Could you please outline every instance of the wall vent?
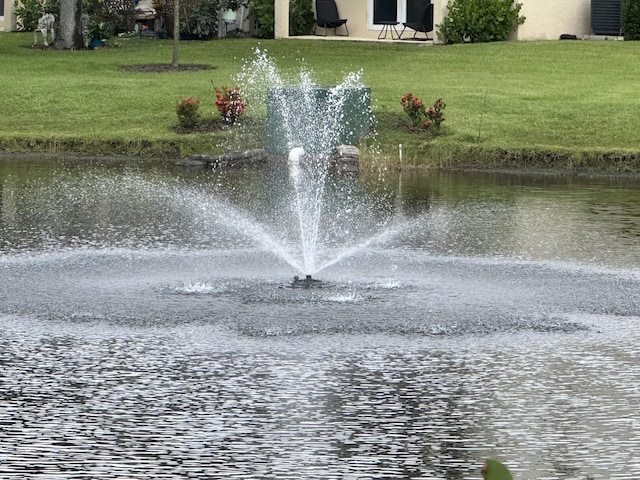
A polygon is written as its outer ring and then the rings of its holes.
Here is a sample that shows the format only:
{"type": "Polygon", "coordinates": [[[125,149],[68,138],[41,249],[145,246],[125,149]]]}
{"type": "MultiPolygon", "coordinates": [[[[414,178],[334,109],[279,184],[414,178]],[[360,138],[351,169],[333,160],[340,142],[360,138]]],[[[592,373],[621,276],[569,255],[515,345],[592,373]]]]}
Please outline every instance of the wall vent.
{"type": "Polygon", "coordinates": [[[622,35],[623,31],[622,7],[621,0],[591,0],[591,26],[592,34],[597,35],[605,35],[618,36],[622,35]]]}

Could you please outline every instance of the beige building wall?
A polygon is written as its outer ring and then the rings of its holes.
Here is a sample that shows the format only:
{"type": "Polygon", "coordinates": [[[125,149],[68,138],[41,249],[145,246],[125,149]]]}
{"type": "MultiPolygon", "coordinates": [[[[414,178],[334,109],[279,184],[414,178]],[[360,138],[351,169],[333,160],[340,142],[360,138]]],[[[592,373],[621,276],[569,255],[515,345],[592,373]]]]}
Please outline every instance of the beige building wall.
{"type": "MultiPolygon", "coordinates": [[[[561,34],[574,34],[580,38],[590,33],[590,0],[519,0],[523,5],[520,13],[525,16],[526,20],[511,37],[515,40],[545,40],[558,39],[561,34]]],[[[372,6],[373,0],[336,0],[337,7],[342,18],[347,18],[350,37],[357,39],[377,39],[381,26],[372,25],[372,6]]],[[[434,7],[434,32],[429,35],[437,40],[437,25],[441,24],[447,13],[447,6],[448,0],[432,0],[434,7]]],[[[285,38],[284,32],[280,31],[280,36],[276,25],[276,38],[285,38]]],[[[279,4],[288,3],[288,0],[276,0],[276,10],[279,4]]],[[[319,29],[318,33],[324,34],[324,29],[319,29]]],[[[333,36],[333,31],[329,30],[328,36],[333,36]]],[[[398,27],[400,32],[402,28],[401,22],[398,27]]]]}
{"type": "MultiPolygon", "coordinates": [[[[523,4],[521,12],[526,18],[525,23],[519,27],[512,37],[516,40],[546,40],[557,39],[564,33],[576,35],[580,38],[590,33],[590,0],[520,0],[523,4]]],[[[372,7],[373,0],[336,0],[340,16],[348,19],[347,24],[351,38],[377,39],[382,27],[372,24],[372,7]]],[[[276,38],[288,38],[288,16],[289,0],[275,0],[275,32],[276,38]]],[[[4,0],[4,12],[0,12],[0,31],[11,31],[16,29],[16,20],[14,12],[14,0],[4,0]]],[[[447,13],[447,0],[431,0],[434,5],[434,25],[440,24],[447,13]]],[[[329,30],[328,36],[333,36],[333,31],[329,30]]],[[[430,35],[437,39],[435,31],[430,35]]],[[[318,33],[323,34],[325,30],[319,29],[318,33]]],[[[398,28],[399,32],[403,26],[399,24],[398,28]]]]}
{"type": "MultiPolygon", "coordinates": [[[[378,25],[373,25],[373,0],[336,0],[336,4],[341,18],[348,19],[347,26],[349,31],[350,37],[358,39],[369,39],[376,40],[381,33],[382,26],[378,25]]],[[[444,15],[439,17],[439,4],[442,3],[446,6],[447,0],[431,0],[434,5],[434,24],[440,23],[444,15]]],[[[402,18],[399,18],[399,23],[396,30],[401,33],[402,27],[402,18]]],[[[319,29],[317,35],[324,35],[324,29],[319,29]]],[[[333,36],[333,30],[329,29],[328,36],[333,36]]],[[[344,29],[338,29],[338,33],[344,33],[344,29]]],[[[278,2],[288,1],[289,0],[276,0],[276,6],[278,2]]],[[[408,33],[404,36],[411,36],[414,32],[408,33]]],[[[386,39],[391,40],[390,32],[386,39]]],[[[399,17],[403,13],[399,11],[399,17]]],[[[430,34],[433,38],[435,34],[430,34]]]]}
{"type": "Polygon", "coordinates": [[[16,23],[16,19],[14,11],[14,0],[4,0],[4,12],[0,10],[0,31],[13,31],[17,29],[16,23]]]}
{"type": "Polygon", "coordinates": [[[522,6],[521,12],[526,18],[525,24],[519,26],[515,36],[516,40],[547,40],[558,39],[563,34],[572,34],[580,38],[590,34],[591,27],[590,0],[521,0],[522,6]]]}

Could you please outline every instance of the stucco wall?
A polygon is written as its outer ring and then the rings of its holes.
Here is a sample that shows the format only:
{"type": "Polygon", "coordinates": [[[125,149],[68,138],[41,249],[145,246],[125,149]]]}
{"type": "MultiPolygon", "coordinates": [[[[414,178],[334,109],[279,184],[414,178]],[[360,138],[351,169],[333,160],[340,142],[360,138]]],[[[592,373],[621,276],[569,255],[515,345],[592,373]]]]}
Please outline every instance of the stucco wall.
{"type": "Polygon", "coordinates": [[[4,0],[4,12],[0,11],[0,31],[12,31],[16,29],[16,18],[14,12],[14,0],[4,0]]]}
{"type": "MultiPolygon", "coordinates": [[[[519,26],[512,38],[518,40],[544,40],[557,39],[563,33],[573,34],[581,37],[590,33],[590,0],[520,0],[523,5],[521,12],[527,18],[524,24],[519,26]]],[[[376,39],[379,33],[379,27],[370,27],[368,17],[367,0],[336,0],[340,14],[343,18],[347,18],[349,31],[352,38],[376,39]]],[[[275,0],[276,6],[276,38],[286,37],[288,33],[288,0],[275,0]]],[[[13,0],[5,0],[4,21],[0,20],[0,31],[9,31],[16,28],[13,10],[13,0]]],[[[434,4],[434,25],[440,24],[446,14],[447,0],[431,0],[434,4]]],[[[435,37],[435,32],[430,36],[435,37]]],[[[329,35],[334,34],[330,30],[329,35]]]]}
{"type": "MultiPolygon", "coordinates": [[[[519,0],[523,5],[520,13],[525,16],[526,20],[510,38],[514,40],[546,40],[557,39],[564,33],[577,35],[579,37],[590,34],[590,0],[519,0]]],[[[348,19],[349,32],[351,37],[376,39],[380,30],[372,28],[368,19],[367,0],[336,0],[337,5],[341,16],[348,19]]],[[[434,7],[434,25],[441,24],[447,12],[447,6],[448,0],[432,0],[434,7]]],[[[435,31],[430,36],[437,38],[435,31]]],[[[398,25],[400,31],[402,26],[398,25]]],[[[275,0],[279,2],[283,0],[275,0]]]]}
{"type": "MultiPolygon", "coordinates": [[[[341,17],[348,19],[347,24],[351,38],[377,39],[382,27],[377,25],[371,25],[373,15],[368,8],[369,0],[336,0],[336,4],[341,17]]],[[[431,0],[434,5],[434,14],[435,24],[440,23],[442,18],[438,16],[438,5],[443,0],[431,0]]],[[[318,33],[324,36],[324,29],[319,29],[318,33]]],[[[402,29],[401,22],[397,27],[399,33],[402,29]]],[[[405,36],[411,36],[413,31],[405,33],[405,36]]],[[[329,30],[329,36],[333,35],[333,30],[329,30]]],[[[280,2],[287,0],[276,0],[276,4],[280,2]]],[[[339,29],[339,33],[344,33],[344,30],[339,29]]],[[[387,40],[391,38],[389,33],[387,40]]],[[[446,5],[446,0],[444,0],[444,5],[446,5]]],[[[430,38],[435,35],[430,34],[430,38]]]]}
{"type": "Polygon", "coordinates": [[[355,35],[355,32],[366,30],[367,20],[367,8],[362,8],[363,4],[366,5],[366,0],[352,1],[354,0],[336,0],[340,17],[348,19],[347,25],[351,36],[355,35]]]}
{"type": "Polygon", "coordinates": [[[558,39],[561,34],[573,34],[580,38],[590,33],[590,0],[521,0],[522,6],[521,12],[526,18],[525,24],[519,26],[515,36],[517,40],[545,40],[558,39]]]}
{"type": "MultiPolygon", "coordinates": [[[[515,40],[549,40],[558,39],[563,34],[572,34],[581,38],[590,33],[590,0],[518,0],[522,5],[521,12],[526,18],[525,23],[519,26],[510,39],[515,40]]],[[[435,25],[442,23],[447,13],[447,6],[448,0],[432,0],[434,4],[435,25]]]]}

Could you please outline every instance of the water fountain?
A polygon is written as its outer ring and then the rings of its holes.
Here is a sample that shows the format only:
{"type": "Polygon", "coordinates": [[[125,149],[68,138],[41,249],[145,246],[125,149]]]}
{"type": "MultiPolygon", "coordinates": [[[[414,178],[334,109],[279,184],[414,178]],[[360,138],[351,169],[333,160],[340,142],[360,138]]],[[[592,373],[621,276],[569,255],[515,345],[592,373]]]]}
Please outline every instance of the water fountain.
{"type": "Polygon", "coordinates": [[[633,480],[640,475],[635,453],[640,447],[636,409],[640,307],[639,185],[615,180],[595,184],[564,178],[439,173],[384,179],[330,174],[324,152],[304,143],[290,145],[289,154],[259,170],[196,171],[155,164],[74,162],[67,160],[0,161],[0,471],[9,478],[194,478],[343,479],[478,478],[484,457],[500,457],[518,477],[582,480],[587,476],[633,480]]]}
{"type": "MultiPolygon", "coordinates": [[[[267,148],[269,154],[287,156],[288,173],[292,191],[288,208],[293,213],[299,242],[293,248],[301,252],[302,260],[291,264],[306,276],[304,281],[294,279],[292,286],[309,288],[323,284],[312,279],[313,275],[371,242],[354,232],[357,225],[363,225],[362,211],[369,208],[368,203],[348,187],[350,182],[340,181],[330,174],[336,149],[340,145],[358,143],[369,131],[372,121],[370,89],[362,85],[360,73],[349,73],[342,82],[332,87],[321,87],[315,84],[309,71],[301,70],[296,85],[288,84],[266,53],[258,50],[248,66],[244,69],[240,79],[253,104],[266,100],[267,148]],[[328,205],[335,207],[334,218],[340,217],[343,226],[329,225],[325,217],[330,214],[324,209],[328,205]],[[333,258],[327,257],[320,261],[327,248],[320,252],[322,246],[340,247],[333,258]],[[347,235],[340,235],[339,242],[335,241],[340,228],[348,231],[347,235]],[[355,201],[364,204],[364,208],[354,205],[355,201]]],[[[376,223],[375,230],[386,229],[389,217],[376,223]]],[[[374,230],[369,230],[366,235],[374,235],[379,240],[384,236],[374,230]]]]}

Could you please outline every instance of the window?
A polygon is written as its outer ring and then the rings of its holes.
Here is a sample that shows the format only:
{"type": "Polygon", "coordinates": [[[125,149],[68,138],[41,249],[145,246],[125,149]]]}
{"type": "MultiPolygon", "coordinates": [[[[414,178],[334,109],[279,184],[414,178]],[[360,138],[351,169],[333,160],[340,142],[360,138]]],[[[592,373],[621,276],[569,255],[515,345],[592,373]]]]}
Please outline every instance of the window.
{"type": "Polygon", "coordinates": [[[421,22],[424,10],[431,2],[431,0],[405,0],[406,4],[406,22],[421,22]]]}
{"type": "Polygon", "coordinates": [[[431,0],[368,0],[368,29],[380,29],[383,27],[377,23],[381,21],[396,21],[400,23],[407,22],[416,22],[420,21],[424,10],[431,0]]]}
{"type": "Polygon", "coordinates": [[[368,28],[373,30],[382,29],[382,25],[376,23],[383,22],[396,21],[400,23],[406,21],[406,5],[409,0],[368,0],[367,4],[368,18],[368,28]]]}

